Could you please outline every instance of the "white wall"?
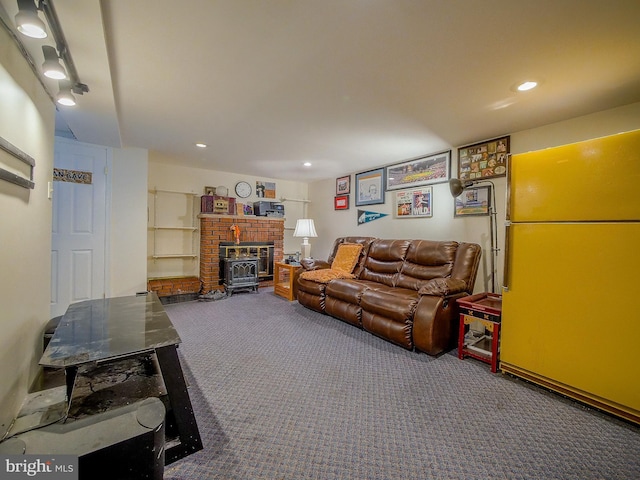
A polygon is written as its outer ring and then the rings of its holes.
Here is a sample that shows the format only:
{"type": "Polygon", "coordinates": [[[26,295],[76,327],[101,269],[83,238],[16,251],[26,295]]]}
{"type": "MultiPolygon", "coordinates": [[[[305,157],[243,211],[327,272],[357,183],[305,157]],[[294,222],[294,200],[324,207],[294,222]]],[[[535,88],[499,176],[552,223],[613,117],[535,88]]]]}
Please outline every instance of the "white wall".
{"type": "Polygon", "coordinates": [[[108,253],[109,279],[108,293],[111,297],[130,295],[146,290],[147,268],[146,258],[147,250],[147,191],[148,157],[147,150],[131,148],[125,149],[110,149],[112,155],[111,190],[110,248],[108,253]]]}
{"type": "MultiPolygon", "coordinates": [[[[30,190],[0,180],[0,332],[0,437],[4,434],[20,407],[26,393],[38,371],[37,363],[42,352],[42,328],[49,319],[50,288],[51,202],[48,198],[48,182],[52,181],[55,108],[5,30],[0,27],[0,136],[36,160],[34,172],[35,189],[30,190]]],[[[0,164],[5,165],[13,160],[7,154],[0,150],[0,164]]]]}
{"type": "MultiPolygon", "coordinates": [[[[486,252],[490,251],[489,218],[483,217],[453,218],[454,205],[447,183],[433,185],[433,218],[394,219],[392,209],[393,200],[390,192],[386,192],[385,204],[355,207],[353,190],[354,174],[359,172],[352,172],[352,188],[349,210],[335,211],[333,207],[335,191],[335,178],[309,184],[309,197],[312,202],[309,209],[309,216],[315,219],[319,238],[312,239],[312,256],[325,260],[336,237],[348,235],[371,236],[382,238],[417,238],[439,240],[453,240],[479,243],[483,248],[483,257],[475,288],[475,292],[490,291],[489,261],[486,252]],[[357,226],[357,209],[386,213],[387,217],[357,226]]],[[[511,152],[515,154],[566,144],[640,128],[640,102],[630,105],[520,132],[505,132],[511,136],[511,152]]],[[[497,261],[497,287],[502,286],[504,254],[504,234],[506,178],[492,178],[496,188],[499,255],[497,261]]],[[[457,176],[457,146],[452,146],[452,176],[457,176]]],[[[390,159],[389,164],[399,163],[406,159],[390,159]]]]}
{"type": "MultiPolygon", "coordinates": [[[[186,192],[192,192],[200,195],[204,194],[204,186],[214,187],[223,186],[227,187],[230,196],[236,197],[237,201],[244,203],[252,203],[260,200],[279,201],[283,198],[288,199],[283,202],[285,206],[285,235],[284,248],[285,254],[294,253],[300,250],[301,239],[292,237],[297,218],[304,218],[308,204],[297,200],[308,200],[308,187],[306,183],[262,177],[249,176],[211,170],[188,168],[176,164],[177,160],[160,156],[154,152],[149,152],[149,162],[148,185],[149,189],[162,189],[186,192]],[[276,199],[261,199],[257,197],[255,191],[256,181],[276,182],[276,199]],[[252,187],[252,194],[248,199],[238,199],[234,190],[236,183],[242,180],[247,181],[252,187]]],[[[168,276],[194,275],[199,276],[199,264],[190,260],[163,260],[148,260],[148,275],[152,278],[168,276]]],[[[150,214],[150,226],[153,215],[153,197],[149,195],[150,214]]],[[[150,250],[153,239],[150,231],[149,236],[149,246],[150,250]]],[[[199,196],[196,203],[199,212],[199,196]]]]}

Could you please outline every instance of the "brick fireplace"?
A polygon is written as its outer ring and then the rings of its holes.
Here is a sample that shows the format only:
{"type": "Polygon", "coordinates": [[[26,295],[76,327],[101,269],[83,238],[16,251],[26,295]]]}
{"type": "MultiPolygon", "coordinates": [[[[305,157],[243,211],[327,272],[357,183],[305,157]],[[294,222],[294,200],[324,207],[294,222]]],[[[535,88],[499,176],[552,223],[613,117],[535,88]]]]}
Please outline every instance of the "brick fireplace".
{"type": "MultiPolygon", "coordinates": [[[[273,257],[277,262],[283,258],[284,230],[284,219],[269,217],[233,216],[210,214],[199,214],[201,239],[200,246],[200,280],[202,284],[202,292],[206,293],[215,290],[223,290],[223,286],[219,284],[220,274],[220,243],[235,241],[231,226],[236,224],[240,229],[240,242],[245,243],[274,242],[273,257]]],[[[273,280],[264,280],[260,285],[273,285],[273,280]]]]}

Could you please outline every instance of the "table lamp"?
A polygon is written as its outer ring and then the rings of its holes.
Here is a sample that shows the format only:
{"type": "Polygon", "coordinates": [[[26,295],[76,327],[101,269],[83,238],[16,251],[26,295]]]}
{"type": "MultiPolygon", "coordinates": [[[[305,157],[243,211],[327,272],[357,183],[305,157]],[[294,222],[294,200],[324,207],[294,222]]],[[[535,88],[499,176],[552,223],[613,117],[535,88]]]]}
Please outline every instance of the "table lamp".
{"type": "Polygon", "coordinates": [[[310,250],[309,237],[317,237],[313,219],[298,219],[296,225],[293,237],[303,237],[302,248],[302,258],[310,258],[310,250]]]}

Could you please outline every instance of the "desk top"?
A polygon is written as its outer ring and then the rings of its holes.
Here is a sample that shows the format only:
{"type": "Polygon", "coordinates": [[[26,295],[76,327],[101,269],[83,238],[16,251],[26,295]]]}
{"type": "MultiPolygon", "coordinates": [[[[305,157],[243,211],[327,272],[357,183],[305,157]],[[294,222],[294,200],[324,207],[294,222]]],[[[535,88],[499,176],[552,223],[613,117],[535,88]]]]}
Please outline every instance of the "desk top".
{"type": "Polygon", "coordinates": [[[101,361],[128,356],[166,346],[179,344],[181,340],[155,292],[147,295],[120,297],[85,301],[70,305],[55,332],[39,363],[44,366],[59,367],[68,367],[94,361],[101,361]]]}

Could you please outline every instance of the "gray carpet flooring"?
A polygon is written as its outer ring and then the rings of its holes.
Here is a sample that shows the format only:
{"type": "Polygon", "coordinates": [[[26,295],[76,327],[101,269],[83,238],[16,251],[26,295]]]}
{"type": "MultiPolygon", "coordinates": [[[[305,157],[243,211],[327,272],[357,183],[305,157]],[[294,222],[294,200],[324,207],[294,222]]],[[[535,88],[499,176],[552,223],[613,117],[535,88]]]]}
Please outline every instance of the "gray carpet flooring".
{"type": "Polygon", "coordinates": [[[347,324],[274,296],[271,289],[261,288],[259,293],[240,293],[216,302],[191,302],[164,306],[183,340],[179,350],[205,449],[166,467],[166,480],[225,479],[243,480],[362,479],[640,479],[640,428],[502,374],[490,374],[489,366],[471,359],[458,360],[454,351],[436,358],[405,350],[347,324]]]}

